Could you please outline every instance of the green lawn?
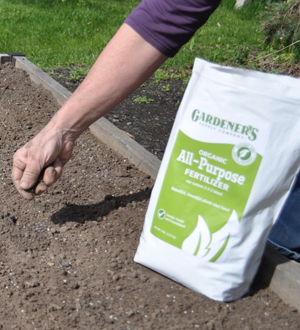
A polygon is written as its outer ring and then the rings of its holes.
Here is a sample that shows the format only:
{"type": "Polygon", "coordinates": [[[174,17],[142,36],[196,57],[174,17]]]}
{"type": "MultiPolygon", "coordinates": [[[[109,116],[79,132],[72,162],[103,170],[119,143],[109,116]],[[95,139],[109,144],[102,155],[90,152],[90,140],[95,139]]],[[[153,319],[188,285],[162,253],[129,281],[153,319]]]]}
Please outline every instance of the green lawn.
{"type": "Polygon", "coordinates": [[[0,53],[21,51],[33,62],[40,67],[53,67],[68,66],[74,64],[81,64],[89,66],[94,62],[98,55],[123,22],[125,18],[138,3],[140,1],[134,0],[75,0],[0,0],[0,19],[1,23],[0,36],[0,53]]]}
{"type": "MultiPolygon", "coordinates": [[[[0,0],[0,53],[15,52],[23,52],[33,63],[42,68],[64,67],[72,65],[81,65],[90,67],[98,56],[101,51],[120,26],[126,17],[139,2],[139,0],[11,0],[0,0]]],[[[263,42],[263,35],[259,32],[261,28],[260,21],[260,12],[264,6],[264,1],[254,1],[240,10],[234,10],[235,0],[224,0],[221,5],[203,28],[199,30],[189,43],[183,47],[176,57],[167,61],[164,67],[178,72],[190,69],[196,56],[220,63],[234,65],[244,65],[249,59],[267,51],[266,46],[263,42]]]]}

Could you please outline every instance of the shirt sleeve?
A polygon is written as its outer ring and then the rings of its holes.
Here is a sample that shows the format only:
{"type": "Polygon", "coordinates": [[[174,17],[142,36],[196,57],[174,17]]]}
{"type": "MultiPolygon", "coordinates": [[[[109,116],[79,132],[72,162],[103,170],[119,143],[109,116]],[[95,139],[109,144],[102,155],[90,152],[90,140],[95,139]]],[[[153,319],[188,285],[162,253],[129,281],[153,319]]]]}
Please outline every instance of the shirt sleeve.
{"type": "Polygon", "coordinates": [[[166,56],[170,57],[174,57],[181,47],[190,40],[195,33],[208,19],[221,2],[221,0],[143,0],[132,12],[124,22],[130,26],[148,42],[166,56]]]}

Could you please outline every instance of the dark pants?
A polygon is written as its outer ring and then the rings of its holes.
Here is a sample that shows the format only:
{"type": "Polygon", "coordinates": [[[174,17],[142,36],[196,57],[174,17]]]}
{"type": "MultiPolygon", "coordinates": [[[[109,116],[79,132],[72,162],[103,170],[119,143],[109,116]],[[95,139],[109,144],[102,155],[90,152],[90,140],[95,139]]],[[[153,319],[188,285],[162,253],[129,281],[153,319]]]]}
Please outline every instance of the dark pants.
{"type": "Polygon", "coordinates": [[[269,241],[275,248],[288,257],[300,262],[300,174],[299,174],[294,185],[293,189],[284,206],[278,219],[273,227],[269,236],[269,241]]]}

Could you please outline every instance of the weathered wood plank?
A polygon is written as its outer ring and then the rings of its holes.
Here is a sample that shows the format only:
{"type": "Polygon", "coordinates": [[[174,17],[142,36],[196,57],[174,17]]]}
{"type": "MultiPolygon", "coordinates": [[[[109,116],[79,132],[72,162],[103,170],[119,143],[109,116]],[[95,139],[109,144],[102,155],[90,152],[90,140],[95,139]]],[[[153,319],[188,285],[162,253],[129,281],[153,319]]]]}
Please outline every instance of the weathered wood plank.
{"type": "Polygon", "coordinates": [[[149,175],[155,180],[160,166],[160,160],[152,154],[114,125],[104,118],[102,118],[90,126],[90,132],[94,135],[105,144],[126,158],[128,158],[130,162],[139,168],[143,172],[149,175]]]}
{"type": "Polygon", "coordinates": [[[5,64],[3,63],[11,62],[11,57],[7,54],[0,54],[0,64],[5,64]]]}
{"type": "Polygon", "coordinates": [[[283,301],[292,306],[296,308],[300,311],[300,263],[295,262],[290,260],[274,249],[271,245],[267,244],[265,251],[258,273],[257,278],[267,284],[283,301]]]}

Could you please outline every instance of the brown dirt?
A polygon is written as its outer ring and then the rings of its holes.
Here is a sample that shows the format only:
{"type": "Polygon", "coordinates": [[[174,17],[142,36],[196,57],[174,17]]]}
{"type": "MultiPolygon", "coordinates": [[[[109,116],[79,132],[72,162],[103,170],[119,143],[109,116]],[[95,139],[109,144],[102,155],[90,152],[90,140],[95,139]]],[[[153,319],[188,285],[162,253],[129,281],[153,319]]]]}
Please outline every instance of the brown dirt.
{"type": "MultiPolygon", "coordinates": [[[[137,247],[153,182],[149,177],[139,171],[124,158],[110,150],[87,132],[80,137],[72,159],[65,168],[63,178],[45,194],[30,202],[22,199],[15,190],[11,181],[12,154],[38,132],[59,107],[49,93],[34,84],[24,72],[14,69],[9,65],[3,65],[0,69],[0,132],[1,145],[0,160],[0,175],[1,179],[0,194],[2,200],[0,231],[0,329],[64,329],[139,330],[143,329],[186,330],[194,329],[213,330],[300,329],[300,316],[299,312],[285,304],[268,288],[256,281],[249,295],[233,303],[222,303],[211,300],[133,262],[133,257],[137,247]]],[[[170,91],[169,99],[156,104],[158,113],[163,113],[166,108],[173,107],[178,95],[170,91]]],[[[154,90],[156,85],[150,82],[142,88],[154,90]]],[[[137,104],[127,99],[127,107],[135,108],[137,104]]]]}

